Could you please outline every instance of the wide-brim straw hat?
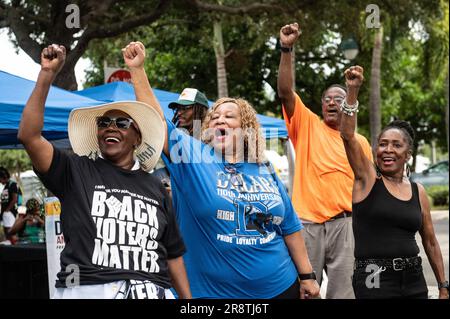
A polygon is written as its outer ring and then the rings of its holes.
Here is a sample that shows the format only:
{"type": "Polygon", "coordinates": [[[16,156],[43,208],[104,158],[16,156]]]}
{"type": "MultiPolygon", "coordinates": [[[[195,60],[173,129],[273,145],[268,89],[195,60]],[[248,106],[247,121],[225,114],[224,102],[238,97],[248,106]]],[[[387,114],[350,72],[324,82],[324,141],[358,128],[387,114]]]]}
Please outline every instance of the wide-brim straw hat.
{"type": "Polygon", "coordinates": [[[96,118],[111,110],[119,110],[128,114],[133,120],[138,127],[141,134],[141,144],[136,148],[135,155],[136,159],[138,159],[142,169],[146,171],[152,170],[156,164],[160,156],[164,144],[165,134],[163,121],[158,112],[148,105],[144,103],[135,101],[120,101],[96,106],[73,109],[69,115],[68,128],[68,132],[69,138],[73,151],[80,156],[87,156],[92,159],[96,159],[101,154],[98,143],[97,134],[98,130],[96,118]]]}

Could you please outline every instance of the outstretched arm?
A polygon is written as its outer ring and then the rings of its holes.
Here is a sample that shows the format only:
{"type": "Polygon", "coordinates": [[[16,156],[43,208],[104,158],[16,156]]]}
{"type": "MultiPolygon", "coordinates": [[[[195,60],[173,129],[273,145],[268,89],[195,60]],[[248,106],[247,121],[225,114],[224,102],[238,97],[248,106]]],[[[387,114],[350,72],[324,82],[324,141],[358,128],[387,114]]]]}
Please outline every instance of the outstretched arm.
{"type": "MultiPolygon", "coordinates": [[[[295,101],[295,93],[293,90],[293,82],[294,80],[292,66],[292,51],[286,52],[282,51],[279,65],[277,87],[278,85],[278,95],[282,103],[289,118],[291,118],[294,113],[295,101]]],[[[294,23],[283,26],[280,30],[280,43],[282,48],[290,48],[292,49],[300,34],[298,23],[294,23]]]]}
{"type": "Polygon", "coordinates": [[[61,69],[65,61],[66,53],[64,46],[53,44],[42,50],[41,57],[41,67],[35,87],[23,111],[18,133],[18,138],[24,146],[36,170],[40,173],[45,174],[49,170],[53,155],[53,146],[41,135],[44,119],[44,111],[45,103],[51,84],[61,69]]]}
{"type": "MultiPolygon", "coordinates": [[[[439,284],[445,281],[445,276],[443,259],[439,243],[436,237],[434,230],[430,212],[430,206],[426,192],[423,186],[418,184],[420,202],[422,211],[422,226],[419,232],[421,236],[424,249],[429,261],[433,271],[436,279],[439,284]]],[[[449,295],[448,291],[445,287],[439,290],[439,299],[448,299],[449,295]]]]}
{"type": "Polygon", "coordinates": [[[372,164],[365,154],[355,135],[357,115],[357,108],[352,110],[352,106],[356,105],[359,91],[364,79],[363,74],[363,68],[359,66],[353,66],[348,69],[344,73],[346,81],[347,91],[346,99],[343,104],[344,106],[341,112],[340,132],[343,140],[348,160],[355,176],[353,191],[353,202],[359,202],[367,196],[375,181],[376,177],[376,173],[372,164]]]}
{"type": "Polygon", "coordinates": [[[163,120],[166,133],[165,136],[165,141],[163,151],[166,156],[169,156],[167,125],[165,121],[165,117],[162,109],[150,85],[144,68],[145,54],[145,46],[140,42],[130,42],[126,47],[122,49],[123,56],[126,64],[130,70],[132,81],[136,96],[137,101],[146,103],[159,113],[163,120]]]}

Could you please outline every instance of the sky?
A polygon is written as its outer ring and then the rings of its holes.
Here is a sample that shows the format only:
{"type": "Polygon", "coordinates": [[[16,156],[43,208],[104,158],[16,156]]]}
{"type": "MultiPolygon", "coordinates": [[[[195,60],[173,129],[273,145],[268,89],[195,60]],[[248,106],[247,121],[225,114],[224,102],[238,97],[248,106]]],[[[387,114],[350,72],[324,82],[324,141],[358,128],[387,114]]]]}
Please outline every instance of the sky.
{"type": "MultiPolygon", "coordinates": [[[[6,29],[0,29],[0,70],[31,80],[36,81],[40,69],[40,65],[36,63],[20,48],[18,53],[9,39],[6,29]]],[[[82,83],[84,82],[85,78],[84,70],[91,65],[90,60],[81,58],[76,65],[75,70],[79,90],[83,88],[82,83]]]]}

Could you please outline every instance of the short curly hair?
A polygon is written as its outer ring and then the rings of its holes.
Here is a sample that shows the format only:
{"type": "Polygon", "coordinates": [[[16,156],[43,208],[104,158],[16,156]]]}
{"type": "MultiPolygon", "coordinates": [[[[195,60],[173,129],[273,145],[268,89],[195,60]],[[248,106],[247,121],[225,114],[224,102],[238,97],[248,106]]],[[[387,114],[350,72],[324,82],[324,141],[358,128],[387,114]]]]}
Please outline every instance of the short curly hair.
{"type": "Polygon", "coordinates": [[[27,213],[33,212],[34,211],[38,209],[40,209],[41,205],[39,201],[35,198],[30,198],[32,199],[27,200],[25,207],[26,206],[27,213]]]}
{"type": "MultiPolygon", "coordinates": [[[[266,146],[265,142],[257,116],[256,112],[249,102],[241,98],[235,98],[225,97],[217,100],[208,112],[202,126],[202,132],[205,132],[208,128],[213,114],[219,106],[225,103],[233,103],[237,105],[239,109],[241,118],[241,129],[243,130],[244,138],[244,155],[247,161],[252,162],[262,163],[266,161],[264,153],[266,146]]],[[[210,141],[203,136],[204,142],[209,143],[210,141]]]]}

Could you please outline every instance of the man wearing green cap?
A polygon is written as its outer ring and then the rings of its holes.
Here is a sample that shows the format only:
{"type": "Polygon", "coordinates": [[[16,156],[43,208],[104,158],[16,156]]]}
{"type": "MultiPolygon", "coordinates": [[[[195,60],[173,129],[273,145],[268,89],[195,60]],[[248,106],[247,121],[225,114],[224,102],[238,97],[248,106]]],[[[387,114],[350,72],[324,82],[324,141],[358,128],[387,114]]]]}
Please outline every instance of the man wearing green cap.
{"type": "Polygon", "coordinates": [[[174,116],[172,120],[176,127],[185,129],[189,131],[190,135],[195,135],[196,138],[200,138],[200,135],[195,134],[194,131],[200,133],[201,129],[201,124],[206,115],[209,105],[206,97],[203,93],[196,89],[190,88],[185,88],[180,95],[177,101],[169,104],[169,108],[174,109],[174,116]],[[194,130],[194,128],[198,128],[198,130],[194,130]]]}
{"type": "MultiPolygon", "coordinates": [[[[205,94],[194,88],[185,88],[180,95],[177,101],[169,104],[169,108],[174,109],[174,114],[172,121],[177,128],[182,128],[188,131],[190,135],[198,139],[201,139],[201,129],[202,123],[207,113],[209,106],[208,101],[205,94]]],[[[165,167],[154,170],[153,174],[159,178],[171,195],[170,178],[169,173],[165,167]]]]}

